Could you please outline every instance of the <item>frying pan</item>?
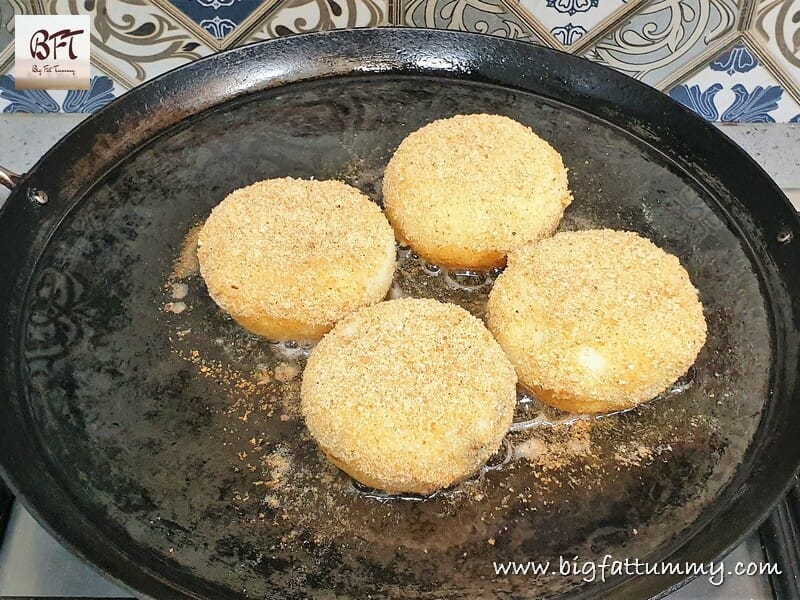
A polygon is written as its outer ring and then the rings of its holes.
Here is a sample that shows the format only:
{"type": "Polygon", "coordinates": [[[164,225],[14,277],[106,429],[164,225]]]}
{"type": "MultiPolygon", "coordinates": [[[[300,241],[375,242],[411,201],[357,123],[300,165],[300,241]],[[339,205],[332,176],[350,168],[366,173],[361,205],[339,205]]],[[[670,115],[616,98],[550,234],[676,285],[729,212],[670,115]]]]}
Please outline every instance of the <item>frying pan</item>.
{"type": "MultiPolygon", "coordinates": [[[[579,58],[515,41],[454,32],[387,29],[333,32],[287,38],[232,50],[177,69],[126,94],[78,126],[22,177],[5,176],[13,190],[0,216],[0,390],[0,459],[3,477],[34,516],[67,547],[139,595],[163,598],[297,598],[370,597],[489,598],[656,596],[679,586],[686,575],[643,576],[605,573],[606,577],[496,574],[493,561],[598,561],[607,553],[617,560],[708,562],[727,553],[758,525],[784,491],[800,460],[800,392],[797,379],[800,270],[800,225],[789,203],[763,171],[715,128],[645,85],[579,58]],[[519,426],[492,465],[461,486],[430,498],[388,497],[356,485],[321,457],[297,412],[299,378],[308,348],[273,344],[246,334],[216,309],[191,265],[191,234],[216,203],[233,189],[270,176],[343,178],[380,202],[381,171],[403,136],[432,119],[472,111],[506,114],[532,126],[563,154],[575,198],[561,228],[610,227],[637,231],[680,258],[700,292],[709,326],[709,339],[690,375],[663,396],[635,410],[590,421],[569,419],[520,403],[519,426]],[[534,441],[538,451],[506,464],[534,441]]],[[[400,247],[396,290],[459,302],[480,315],[492,275],[441,272],[400,247]]]]}

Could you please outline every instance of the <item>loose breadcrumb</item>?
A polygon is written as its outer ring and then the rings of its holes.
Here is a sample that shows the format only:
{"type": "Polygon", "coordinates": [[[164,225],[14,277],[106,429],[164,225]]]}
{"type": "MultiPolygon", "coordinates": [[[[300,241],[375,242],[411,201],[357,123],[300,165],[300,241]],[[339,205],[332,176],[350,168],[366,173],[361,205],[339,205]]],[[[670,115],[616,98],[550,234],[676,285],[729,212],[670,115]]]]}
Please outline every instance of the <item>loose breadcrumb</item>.
{"type": "Polygon", "coordinates": [[[197,255],[197,250],[198,238],[202,225],[194,225],[187,233],[184,239],[180,253],[175,261],[172,276],[172,280],[181,280],[193,276],[199,272],[199,265],[197,255]]]}

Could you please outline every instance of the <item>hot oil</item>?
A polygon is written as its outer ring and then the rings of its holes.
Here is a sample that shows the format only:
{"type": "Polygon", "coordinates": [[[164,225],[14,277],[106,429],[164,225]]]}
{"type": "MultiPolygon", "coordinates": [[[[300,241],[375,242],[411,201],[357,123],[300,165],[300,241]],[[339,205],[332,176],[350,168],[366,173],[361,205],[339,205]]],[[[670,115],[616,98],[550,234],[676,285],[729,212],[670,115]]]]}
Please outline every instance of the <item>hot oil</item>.
{"type": "MultiPolygon", "coordinates": [[[[569,414],[545,405],[524,390],[519,392],[513,425],[498,451],[473,477],[449,489],[427,496],[390,494],[364,487],[333,466],[318,449],[305,428],[300,411],[300,388],[303,369],[313,346],[294,343],[272,343],[247,332],[220,311],[208,295],[197,269],[176,268],[164,288],[163,313],[168,325],[171,348],[204,377],[217,400],[214,407],[229,453],[233,481],[229,494],[239,518],[276,540],[276,549],[291,552],[309,543],[361,545],[373,555],[399,547],[423,553],[492,544],[517,520],[543,518],[560,504],[569,504],[575,491],[601,487],[610,472],[636,471],[661,458],[670,450],[668,426],[633,430],[625,423],[636,421],[638,412],[657,410],[656,406],[615,414],[595,416],[569,414]],[[177,313],[173,307],[179,301],[185,308],[177,313]]],[[[397,271],[388,297],[426,297],[457,304],[484,320],[489,292],[499,272],[449,271],[425,262],[409,248],[399,246],[397,271]]],[[[191,258],[196,237],[191,230],[177,265],[197,265],[191,258]]],[[[691,383],[681,382],[664,396],[681,396],[691,383]]]]}
{"type": "Polygon", "coordinates": [[[479,318],[484,319],[486,314],[486,307],[492,284],[501,271],[499,268],[491,271],[477,271],[465,269],[457,270],[449,270],[427,262],[406,246],[398,246],[397,257],[397,267],[392,288],[389,295],[391,298],[404,297],[430,298],[445,302],[450,302],[461,306],[479,318]]]}

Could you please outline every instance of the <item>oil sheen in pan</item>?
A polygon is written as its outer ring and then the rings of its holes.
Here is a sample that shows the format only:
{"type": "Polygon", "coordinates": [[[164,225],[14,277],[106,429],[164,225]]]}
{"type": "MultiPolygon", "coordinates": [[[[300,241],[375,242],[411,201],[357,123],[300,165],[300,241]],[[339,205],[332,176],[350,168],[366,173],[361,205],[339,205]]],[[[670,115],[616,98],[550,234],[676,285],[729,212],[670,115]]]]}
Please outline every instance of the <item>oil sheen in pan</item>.
{"type": "MultiPolygon", "coordinates": [[[[168,565],[194,594],[204,595],[205,581],[226,591],[212,596],[308,598],[331,594],[401,598],[553,597],[586,585],[580,577],[496,576],[493,560],[558,560],[558,556],[658,558],[668,556],[714,516],[713,506],[734,493],[765,407],[775,353],[769,313],[749,251],[716,203],[715,191],[634,135],[566,106],[507,88],[435,78],[372,75],[325,79],[268,90],[195,119],[189,119],[111,170],[58,226],[31,276],[24,362],[37,426],[65,486],[108,532],[119,532],[156,565],[168,565]],[[286,175],[341,179],[380,199],[381,175],[394,149],[412,128],[460,112],[497,112],[531,125],[562,153],[577,200],[567,209],[561,229],[604,227],[635,230],[680,257],[702,295],[710,334],[697,362],[694,384],[683,392],[618,415],[508,434],[515,451],[535,457],[514,461],[423,502],[379,502],[353,490],[353,484],[323,458],[309,437],[296,406],[303,360],[246,333],[223,316],[204,291],[201,278],[190,274],[163,289],[189,228],[203,219],[226,191],[262,178],[286,175]]],[[[475,296],[440,285],[438,277],[427,275],[416,287],[475,305],[475,296]]]]}
{"type": "MultiPolygon", "coordinates": [[[[472,542],[493,543],[510,509],[536,511],[539,504],[554,503],[564,487],[592,486],[592,480],[608,469],[638,469],[666,458],[670,451],[670,428],[658,426],[636,431],[624,424],[625,414],[590,416],[569,414],[544,405],[535,398],[520,391],[514,423],[499,450],[478,473],[460,484],[429,496],[393,495],[365,487],[331,465],[317,449],[303,425],[299,409],[299,393],[302,370],[313,346],[265,341],[242,330],[210,301],[192,255],[196,237],[191,230],[165,290],[163,307],[169,323],[172,350],[198,367],[199,373],[222,385],[228,395],[226,431],[231,432],[231,463],[243,476],[233,499],[253,521],[265,520],[276,511],[281,514],[280,548],[288,550],[309,531],[319,541],[347,540],[355,530],[360,539],[374,543],[388,534],[398,544],[426,551],[472,542]],[[412,508],[421,501],[434,508],[422,512],[412,508]]],[[[396,275],[388,297],[428,297],[459,304],[483,320],[491,284],[500,272],[449,271],[425,262],[407,247],[399,246],[396,275]]],[[[692,386],[688,377],[666,393],[673,400],[692,386]]],[[[629,411],[659,410],[662,399],[655,399],[652,404],[629,411]]]]}

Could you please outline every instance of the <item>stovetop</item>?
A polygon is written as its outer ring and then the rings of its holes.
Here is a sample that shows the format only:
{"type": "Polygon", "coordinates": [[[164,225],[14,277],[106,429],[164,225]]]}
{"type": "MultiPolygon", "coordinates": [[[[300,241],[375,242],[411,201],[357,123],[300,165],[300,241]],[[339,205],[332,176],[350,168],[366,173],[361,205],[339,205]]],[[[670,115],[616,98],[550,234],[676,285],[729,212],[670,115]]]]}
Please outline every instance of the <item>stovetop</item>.
{"type": "MultiPolygon", "coordinates": [[[[115,585],[67,551],[43,529],[20,504],[14,502],[9,492],[0,485],[0,597],[48,598],[132,598],[131,594],[115,585]]],[[[668,596],[669,600],[684,600],[702,598],[731,600],[742,599],[800,599],[800,482],[796,479],[788,496],[782,500],[762,527],[725,558],[726,565],[742,562],[777,562],[784,575],[770,579],[766,576],[726,576],[722,585],[714,585],[705,577],[699,578],[668,596]]],[[[753,156],[783,188],[800,211],[800,126],[738,126],[726,126],[723,130],[753,156]]],[[[41,154],[81,120],[85,115],[58,114],[41,116],[18,115],[0,116],[0,126],[5,142],[0,148],[0,164],[21,172],[33,164],[41,154]]],[[[0,191],[0,206],[6,197],[0,191]]]]}

